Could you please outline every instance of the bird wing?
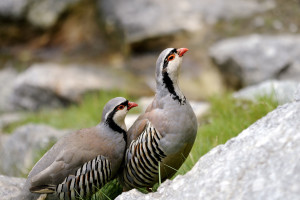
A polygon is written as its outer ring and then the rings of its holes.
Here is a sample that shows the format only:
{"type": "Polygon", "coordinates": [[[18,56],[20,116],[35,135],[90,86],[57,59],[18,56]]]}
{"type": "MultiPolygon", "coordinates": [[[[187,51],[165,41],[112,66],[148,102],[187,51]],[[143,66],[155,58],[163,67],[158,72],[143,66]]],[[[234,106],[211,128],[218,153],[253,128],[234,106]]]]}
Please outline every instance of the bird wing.
{"type": "Polygon", "coordinates": [[[94,193],[108,182],[112,178],[111,164],[108,159],[100,155],[95,158],[85,163],[79,168],[78,168],[74,174],[71,174],[66,177],[63,182],[57,185],[42,185],[29,188],[31,192],[38,193],[52,193],[56,192],[60,199],[64,199],[66,195],[71,199],[75,199],[75,197],[81,197],[89,195],[94,193]]]}
{"type": "Polygon", "coordinates": [[[52,147],[41,159],[36,165],[37,168],[46,160],[54,157],[52,163],[38,172],[34,174],[31,178],[31,187],[42,185],[54,184],[55,185],[60,184],[69,174],[74,174],[76,170],[80,168],[85,163],[93,159],[100,154],[101,150],[106,146],[100,138],[95,136],[96,129],[83,129],[79,131],[69,135],[61,140],[52,147]]]}
{"type": "Polygon", "coordinates": [[[159,164],[162,160],[166,156],[161,147],[159,142],[162,137],[155,127],[154,128],[150,121],[148,121],[142,132],[137,139],[132,141],[129,146],[126,152],[125,159],[125,168],[123,174],[123,178],[124,182],[132,187],[145,187],[150,185],[156,182],[158,175],[159,164]]]}

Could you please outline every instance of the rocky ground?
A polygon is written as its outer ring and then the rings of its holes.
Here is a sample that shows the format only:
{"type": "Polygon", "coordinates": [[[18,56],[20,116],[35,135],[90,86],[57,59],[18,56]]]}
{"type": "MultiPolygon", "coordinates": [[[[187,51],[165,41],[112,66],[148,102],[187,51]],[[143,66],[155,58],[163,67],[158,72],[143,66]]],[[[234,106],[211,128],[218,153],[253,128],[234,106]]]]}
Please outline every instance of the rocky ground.
{"type": "MultiPolygon", "coordinates": [[[[58,2],[53,0],[2,0],[0,4],[0,172],[0,196],[4,199],[11,199],[19,190],[25,179],[9,177],[14,176],[18,177],[26,175],[37,159],[35,153],[43,151],[70,130],[59,130],[45,125],[27,124],[16,129],[10,134],[1,133],[7,125],[23,120],[27,112],[64,107],[80,103],[85,94],[97,91],[109,91],[118,89],[138,98],[142,111],[149,104],[155,83],[153,78],[155,62],[160,51],[167,47],[187,47],[191,50],[184,57],[180,86],[190,100],[200,123],[203,115],[209,111],[209,105],[206,101],[209,96],[231,90],[235,91],[234,97],[254,101],[257,96],[270,96],[281,104],[276,110],[254,124],[224,145],[216,147],[200,159],[192,170],[185,175],[163,183],[156,193],[145,195],[135,190],[122,194],[118,199],[146,198],[153,199],[220,199],[226,198],[233,199],[296,199],[300,196],[299,161],[299,130],[300,70],[300,11],[300,3],[296,0],[287,2],[283,0],[225,0],[191,0],[176,2],[170,0],[162,1],[116,0],[62,0],[58,2]]],[[[127,116],[126,122],[129,127],[139,114],[127,116]]]]}

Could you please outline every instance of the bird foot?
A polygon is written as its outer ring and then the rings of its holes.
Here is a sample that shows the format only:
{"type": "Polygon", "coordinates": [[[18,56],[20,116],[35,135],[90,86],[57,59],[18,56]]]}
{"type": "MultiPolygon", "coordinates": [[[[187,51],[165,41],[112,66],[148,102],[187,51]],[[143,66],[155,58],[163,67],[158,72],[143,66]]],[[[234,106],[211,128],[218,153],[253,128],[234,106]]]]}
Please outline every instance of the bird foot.
{"type": "Polygon", "coordinates": [[[37,200],[45,200],[47,198],[47,194],[41,194],[37,200]]]}

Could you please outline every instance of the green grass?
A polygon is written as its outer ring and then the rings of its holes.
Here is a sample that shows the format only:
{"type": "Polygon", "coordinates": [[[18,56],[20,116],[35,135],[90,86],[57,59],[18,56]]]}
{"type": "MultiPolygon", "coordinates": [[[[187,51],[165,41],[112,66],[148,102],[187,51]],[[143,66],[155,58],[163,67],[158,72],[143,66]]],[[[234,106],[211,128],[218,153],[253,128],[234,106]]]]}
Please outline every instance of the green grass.
{"type": "MultiPolygon", "coordinates": [[[[189,156],[186,161],[176,174],[184,174],[190,170],[198,160],[202,156],[217,145],[224,143],[231,138],[237,136],[240,132],[271,111],[279,105],[270,98],[258,98],[258,101],[255,103],[247,101],[243,101],[232,98],[230,94],[220,96],[216,96],[209,99],[211,106],[210,113],[205,116],[201,121],[196,140],[193,148],[189,156]]],[[[29,114],[27,119],[9,127],[6,129],[11,131],[17,126],[31,122],[32,123],[41,123],[50,125],[60,129],[76,129],[93,126],[99,122],[101,117],[102,109],[106,102],[112,98],[118,96],[123,96],[128,99],[134,101],[134,99],[123,93],[116,91],[112,92],[102,92],[95,94],[90,94],[85,97],[80,105],[74,105],[64,109],[48,110],[44,110],[37,113],[33,113],[29,114]]],[[[123,191],[120,185],[116,180],[112,181],[104,187],[96,194],[93,197],[84,199],[101,200],[114,199],[123,191]]],[[[36,154],[42,156],[46,151],[36,154]]],[[[137,108],[132,110],[137,113],[137,108]]],[[[157,185],[153,189],[155,192],[157,185]]]]}

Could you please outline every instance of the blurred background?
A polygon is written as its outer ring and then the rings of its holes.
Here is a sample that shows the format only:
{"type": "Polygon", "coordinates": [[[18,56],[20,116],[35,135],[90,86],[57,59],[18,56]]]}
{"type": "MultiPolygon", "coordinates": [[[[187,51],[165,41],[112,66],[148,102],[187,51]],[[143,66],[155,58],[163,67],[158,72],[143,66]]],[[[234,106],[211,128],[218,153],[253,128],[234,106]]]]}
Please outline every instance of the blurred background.
{"type": "Polygon", "coordinates": [[[298,0],[231,0],[227,1],[219,0],[158,1],[119,0],[113,1],[103,0],[1,0],[0,7],[0,68],[6,72],[1,73],[1,85],[6,84],[5,91],[12,82],[18,82],[18,88],[14,88],[14,94],[10,100],[15,105],[1,105],[10,103],[3,99],[6,94],[1,91],[0,110],[15,109],[10,107],[21,107],[27,109],[35,109],[78,100],[82,94],[89,90],[111,89],[118,88],[128,93],[140,96],[153,94],[155,61],[162,50],[168,47],[186,47],[190,49],[184,60],[180,84],[186,95],[191,99],[204,100],[210,95],[223,92],[229,89],[236,89],[272,78],[289,78],[294,74],[290,72],[297,58],[294,54],[299,53],[299,34],[300,4],[298,0]],[[38,96],[45,94],[46,98],[38,97],[40,101],[46,101],[54,93],[58,98],[57,102],[36,102],[44,105],[34,105],[30,96],[33,91],[24,85],[40,89],[38,96]]]}
{"type": "MultiPolygon", "coordinates": [[[[165,0],[113,0],[0,0],[0,159],[8,161],[0,165],[0,173],[12,176],[25,176],[37,160],[57,139],[70,130],[92,126],[100,122],[101,110],[110,97],[123,96],[137,101],[141,104],[139,112],[148,104],[154,94],[155,80],[154,75],[156,59],[162,50],[169,47],[179,48],[185,47],[190,50],[184,57],[181,71],[180,86],[187,98],[192,100],[200,125],[212,123],[211,117],[201,118],[211,105],[213,111],[231,108],[233,101],[229,101],[226,94],[270,80],[289,81],[283,91],[287,91],[295,87],[294,83],[300,80],[300,0],[187,0],[183,1],[165,0]],[[210,98],[219,95],[219,100],[210,98]],[[229,103],[221,106],[220,101],[229,103]],[[36,136],[42,132],[44,136],[36,136]]],[[[213,147],[236,135],[260,117],[275,108],[277,104],[272,104],[268,109],[257,115],[247,123],[241,122],[242,126],[222,139],[220,135],[209,134],[210,139],[205,139],[207,147],[201,151],[201,155],[213,147]]],[[[136,115],[128,117],[129,123],[135,120],[136,115]]],[[[195,157],[191,165],[195,163],[200,156],[195,157]]],[[[265,108],[260,107],[254,112],[259,112],[265,108]]]]}

